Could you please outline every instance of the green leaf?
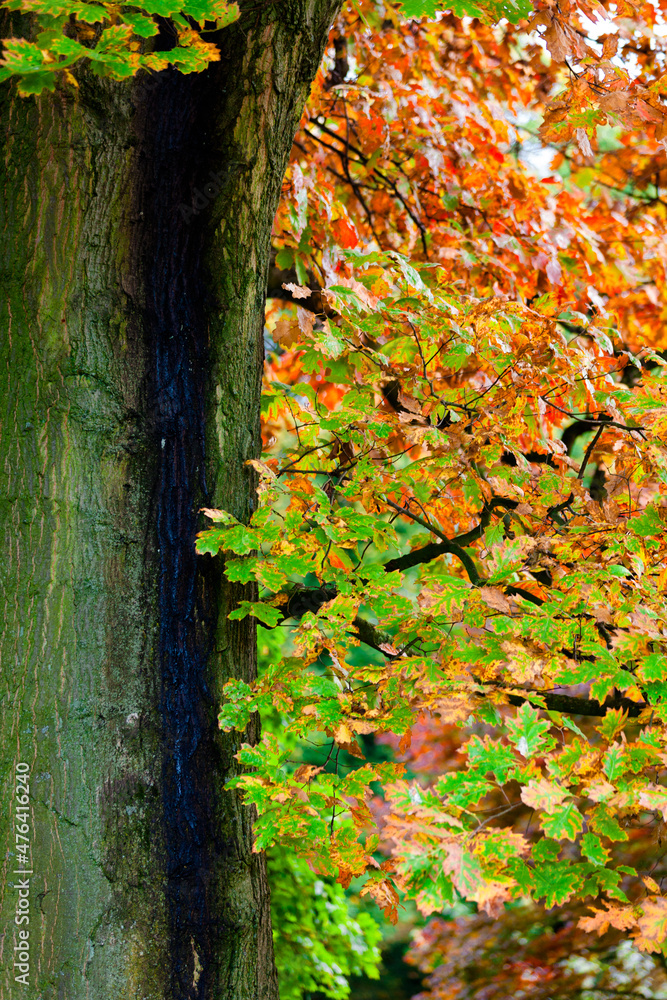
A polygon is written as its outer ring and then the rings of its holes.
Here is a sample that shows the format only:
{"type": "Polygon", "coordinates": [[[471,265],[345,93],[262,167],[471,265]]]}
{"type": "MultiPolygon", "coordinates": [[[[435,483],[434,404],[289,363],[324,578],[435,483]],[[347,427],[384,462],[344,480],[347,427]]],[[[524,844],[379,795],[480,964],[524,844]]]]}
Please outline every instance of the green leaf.
{"type": "Polygon", "coordinates": [[[215,555],[225,547],[225,543],[226,531],[222,529],[212,529],[200,533],[195,542],[195,546],[197,553],[201,555],[206,554],[215,555]]]}
{"type": "Polygon", "coordinates": [[[542,814],[541,825],[548,836],[558,839],[564,839],[574,841],[583,828],[583,819],[574,802],[568,802],[558,807],[554,812],[542,814]]]}
{"type": "Polygon", "coordinates": [[[444,775],[438,781],[435,787],[438,793],[446,798],[448,806],[455,805],[466,810],[471,805],[475,805],[494,788],[493,784],[478,774],[464,771],[459,771],[444,775]]]}
{"type": "Polygon", "coordinates": [[[555,725],[560,728],[566,728],[579,736],[584,737],[584,734],[580,728],[568,716],[556,711],[548,710],[547,714],[554,724],[555,725]]]}
{"type": "Polygon", "coordinates": [[[655,506],[651,505],[645,509],[643,513],[638,517],[631,518],[627,524],[628,529],[632,531],[636,534],[643,537],[663,534],[666,528],[665,524],[661,519],[658,511],[655,506]]]}
{"type": "MultiPolygon", "coordinates": [[[[434,19],[438,10],[451,10],[456,17],[475,17],[487,22],[496,23],[504,18],[514,24],[527,17],[533,10],[532,4],[525,0],[519,0],[515,3],[511,0],[489,0],[489,2],[473,2],[473,0],[424,0],[403,0],[401,13],[407,18],[427,17],[434,19]]],[[[476,259],[468,252],[466,257],[476,259]]]]}
{"type": "Polygon", "coordinates": [[[226,548],[240,555],[244,555],[256,550],[259,546],[259,538],[255,530],[242,524],[239,524],[225,531],[225,548],[226,548]]]}
{"type": "Polygon", "coordinates": [[[276,266],[282,270],[289,270],[294,264],[294,251],[289,248],[282,248],[276,255],[276,266]]]}
{"type": "Polygon", "coordinates": [[[651,653],[642,660],[639,670],[642,679],[649,682],[655,682],[667,680],[667,657],[662,653],[651,653]]]}
{"type": "Polygon", "coordinates": [[[531,872],[532,892],[533,897],[537,900],[543,897],[547,908],[563,904],[578,890],[583,880],[583,874],[578,868],[565,861],[557,863],[552,862],[535,864],[531,872]]]}
{"type": "Polygon", "coordinates": [[[263,623],[271,627],[275,627],[284,616],[282,610],[262,602],[252,602],[244,600],[240,602],[240,606],[228,615],[229,620],[240,620],[249,616],[253,616],[263,623]]]}
{"type": "Polygon", "coordinates": [[[583,835],[581,843],[581,850],[583,855],[596,865],[605,865],[610,856],[610,851],[603,846],[598,836],[590,832],[583,835]]]}
{"type": "Polygon", "coordinates": [[[547,837],[544,837],[533,846],[532,853],[533,858],[537,861],[541,861],[550,862],[557,861],[559,853],[562,849],[562,845],[557,841],[547,837]]]}
{"type": "Polygon", "coordinates": [[[130,12],[123,10],[121,15],[123,21],[131,26],[134,33],[141,37],[150,37],[158,33],[158,26],[156,22],[142,14],[137,12],[130,12]]]}
{"type": "Polygon", "coordinates": [[[516,759],[511,748],[499,742],[492,741],[488,735],[483,741],[477,736],[473,736],[462,748],[468,755],[469,764],[483,775],[491,772],[502,785],[506,782],[510,774],[516,767],[516,759]]]}
{"type": "Polygon", "coordinates": [[[551,727],[551,722],[541,718],[538,710],[526,703],[517,710],[515,718],[508,720],[507,727],[510,739],[520,754],[527,759],[550,750],[556,745],[555,738],[545,735],[551,727]]]}
{"type": "Polygon", "coordinates": [[[419,18],[425,16],[434,19],[438,10],[444,9],[441,0],[403,0],[401,8],[402,15],[407,19],[419,18]]]}
{"type": "Polygon", "coordinates": [[[487,549],[492,549],[503,542],[505,529],[501,520],[494,525],[487,527],[484,532],[484,542],[487,549]]]}
{"type": "Polygon", "coordinates": [[[21,96],[38,95],[45,90],[53,92],[55,89],[55,74],[52,72],[44,72],[32,73],[24,75],[20,75],[18,83],[18,91],[21,96]]]}
{"type": "Polygon", "coordinates": [[[600,802],[591,812],[587,814],[589,824],[592,830],[613,841],[623,841],[628,840],[628,834],[620,826],[608,807],[600,802]]]}
{"type": "Polygon", "coordinates": [[[621,709],[609,709],[606,714],[604,719],[600,726],[594,728],[610,743],[618,733],[622,731],[628,719],[628,713],[621,709]]]}
{"type": "Polygon", "coordinates": [[[248,583],[255,580],[259,559],[250,557],[235,559],[227,559],[225,562],[225,574],[230,581],[235,582],[248,583]]]}
{"type": "Polygon", "coordinates": [[[628,769],[625,757],[625,749],[623,744],[615,743],[609,747],[604,758],[603,771],[612,782],[625,773],[628,769]]]}
{"type": "Polygon", "coordinates": [[[240,16],[240,10],[237,3],[227,3],[223,0],[186,0],[179,9],[186,15],[192,17],[203,26],[206,21],[215,21],[218,30],[236,21],[240,16]]]}
{"type": "Polygon", "coordinates": [[[614,869],[599,867],[592,873],[593,877],[600,887],[601,891],[606,892],[610,897],[627,903],[629,901],[625,893],[617,887],[623,873],[618,869],[614,869]]]}

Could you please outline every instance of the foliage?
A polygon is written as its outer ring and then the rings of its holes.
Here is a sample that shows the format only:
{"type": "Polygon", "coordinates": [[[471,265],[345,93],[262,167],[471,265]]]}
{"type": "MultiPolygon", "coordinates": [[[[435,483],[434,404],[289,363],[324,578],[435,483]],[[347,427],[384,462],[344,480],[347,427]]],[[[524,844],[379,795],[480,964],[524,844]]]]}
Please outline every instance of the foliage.
{"type": "MultiPolygon", "coordinates": [[[[382,933],[376,921],[365,912],[359,912],[341,886],[331,879],[323,879],[312,870],[304,859],[281,847],[274,847],[268,854],[268,859],[274,950],[282,1000],[300,1000],[304,994],[317,991],[334,1000],[349,997],[349,976],[363,975],[376,980],[380,955],[378,946],[382,933]]],[[[281,639],[277,630],[268,630],[258,626],[258,659],[260,675],[264,673],[274,661],[280,659],[281,639]]],[[[282,724],[279,713],[266,713],[263,719],[263,728],[281,738],[282,724]]],[[[290,748],[293,756],[299,753],[299,748],[292,744],[290,748]]]]}
{"type": "Polygon", "coordinates": [[[278,972],[281,1000],[300,1000],[304,994],[316,991],[333,1000],[345,1000],[349,995],[348,976],[365,974],[372,978],[378,978],[380,927],[367,912],[352,914],[344,891],[337,883],[323,880],[313,873],[305,860],[284,849],[274,848],[268,854],[271,891],[271,907],[275,957],[278,972]]]}
{"type": "MultiPolygon", "coordinates": [[[[560,907],[573,942],[587,936],[605,989],[609,953],[619,969],[629,955],[617,942],[629,933],[652,977],[667,936],[661,832],[667,817],[667,549],[667,383],[665,373],[665,140],[664,7],[658,2],[459,0],[445,10],[433,0],[355,0],[343,8],[297,138],[274,233],[281,300],[267,314],[274,349],[267,365],[258,507],[248,525],[219,510],[197,542],[201,554],[225,553],[226,576],[252,587],[231,616],[251,616],[270,628],[291,622],[288,641],[254,686],[231,680],[219,722],[243,730],[252,711],[282,715],[281,726],[238,755],[249,770],[238,782],[259,812],[256,848],[287,845],[279,870],[325,888],[300,922],[321,920],[341,899],[323,879],[364,877],[363,890],[394,920],[401,897],[413,898],[426,916],[464,898],[478,909],[464,933],[483,937],[502,916],[501,936],[542,905],[560,907]],[[322,762],[294,763],[294,744],[309,739],[328,741],[322,762]],[[443,731],[452,752],[438,772],[418,765],[443,731]],[[394,742],[394,759],[367,759],[368,735],[394,742]],[[527,140],[542,166],[528,170],[527,140]]],[[[22,33],[5,39],[0,78],[16,77],[22,95],[77,84],[73,69],[84,61],[93,73],[119,79],[169,66],[195,72],[219,57],[214,34],[251,8],[224,1],[119,5],[47,0],[4,0],[22,33]]],[[[433,922],[414,954],[424,969],[440,954],[463,982],[465,961],[446,950],[433,922]]],[[[559,989],[599,989],[578,969],[552,959],[559,989]]],[[[489,970],[488,980],[514,992],[523,973],[489,970]]],[[[532,946],[526,945],[527,981],[539,982],[532,946]]],[[[329,961],[316,945],[311,968],[329,961]]]]}
{"type": "MultiPolygon", "coordinates": [[[[16,75],[20,95],[27,96],[54,90],[60,78],[76,88],[79,84],[71,69],[85,60],[93,74],[123,80],[142,70],[156,73],[171,65],[185,73],[198,72],[220,57],[214,34],[240,18],[241,10],[237,0],[140,0],[128,5],[87,0],[3,0],[0,7],[28,16],[28,37],[15,37],[13,32],[3,40],[3,54],[0,60],[0,82],[16,75]],[[160,33],[162,43],[157,50],[154,41],[160,33]]],[[[484,17],[493,21],[506,17],[515,22],[529,15],[533,9],[527,0],[485,0],[484,4],[470,0],[455,0],[455,12],[460,16],[484,17]]],[[[437,0],[403,0],[397,11],[404,17],[436,16],[437,0]]],[[[253,15],[257,5],[246,4],[245,8],[253,15]]]]}
{"type": "MultiPolygon", "coordinates": [[[[248,528],[215,511],[216,528],[202,536],[199,548],[222,548],[241,557],[226,559],[230,580],[256,579],[272,593],[256,604],[244,602],[234,617],[252,613],[271,624],[296,615],[300,588],[314,575],[319,583],[307,596],[321,605],[302,614],[293,648],[253,690],[231,681],[221,725],[244,728],[248,712],[278,704],[286,714],[288,731],[303,737],[324,730],[338,747],[354,750],[356,734],[385,730],[408,736],[416,714],[426,713],[467,726],[466,766],[444,776],[428,791],[402,780],[398,764],[364,764],[342,776],[310,765],[292,771],[274,737],[239,755],[256,770],[242,782],[260,813],[258,848],[280,837],[309,847],[319,868],[343,879],[367,872],[366,891],[393,912],[397,885],[415,895],[425,912],[451,904],[454,889],[493,915],[505,901],[525,895],[552,905],[605,892],[613,901],[613,919],[634,927],[645,950],[656,950],[662,934],[660,899],[635,905],[620,884],[637,875],[615,848],[629,837],[619,820],[662,811],[665,794],[656,778],[664,751],[661,624],[664,618],[662,544],[666,385],[661,365],[631,391],[611,375],[620,368],[604,327],[568,342],[553,318],[511,301],[472,302],[433,286],[397,255],[356,255],[354,277],[328,291],[339,318],[312,331],[300,360],[305,371],[336,370],[340,397],[336,408],[322,410],[312,383],[299,383],[300,400],[286,396],[302,440],[286,477],[262,465],[262,501],[248,528]],[[396,858],[379,864],[373,856],[367,789],[382,781],[393,811],[383,831],[397,846],[396,858]],[[539,811],[544,837],[529,836],[488,823],[523,806],[539,811]],[[592,438],[578,463],[555,433],[575,417],[592,438]],[[605,499],[592,500],[584,473],[592,457],[605,471],[605,499]],[[426,529],[438,542],[416,534],[403,546],[392,522],[394,511],[426,529]],[[383,660],[348,656],[361,641],[383,655],[383,660]],[[600,715],[601,724],[586,732],[570,715],[600,715]],[[592,682],[588,699],[553,692],[592,682]],[[387,380],[398,381],[397,410],[387,405],[387,380]],[[308,669],[325,655],[330,676],[308,669]]],[[[269,413],[281,406],[283,395],[274,382],[269,413]]]]}
{"type": "MultiPolygon", "coordinates": [[[[414,898],[424,914],[439,912],[461,896],[494,919],[532,903],[568,908],[578,935],[628,934],[643,953],[661,953],[667,933],[660,831],[667,815],[665,647],[667,389],[663,351],[665,211],[659,193],[664,164],[661,125],[635,98],[632,114],[612,115],[600,104],[603,56],[579,55],[570,74],[587,81],[587,119],[553,132],[553,95],[563,83],[562,62],[548,27],[544,46],[511,23],[496,29],[441,14],[434,22],[400,23],[391,7],[368,2],[345,10],[332,35],[332,50],[302,122],[274,232],[285,297],[268,312],[275,351],[267,366],[264,419],[265,459],[257,463],[259,505],[248,526],[219,511],[198,542],[200,553],[224,551],[228,578],[260,585],[260,601],[244,600],[232,614],[292,626],[284,652],[253,688],[230,681],[220,725],[242,729],[253,710],[282,712],[287,740],[329,738],[321,762],[295,765],[273,736],[239,754],[251,770],[239,782],[258,809],[257,848],[281,841],[344,884],[363,875],[365,892],[394,920],[401,895],[414,898]],[[521,108],[542,119],[559,175],[535,176],[521,159],[521,108]],[[441,732],[456,733],[456,754],[438,773],[419,773],[408,750],[416,732],[441,732]],[[397,760],[366,760],[366,734],[395,740],[397,760]],[[604,141],[599,122],[614,123],[613,141],[604,141]]],[[[662,41],[645,50],[637,40],[651,31],[643,12],[619,38],[611,72],[635,73],[632,94],[658,93],[662,41]]],[[[574,107],[566,91],[563,122],[574,107]]]]}
{"type": "MultiPolygon", "coordinates": [[[[586,906],[576,901],[546,911],[523,900],[509,905],[497,919],[468,911],[434,916],[414,936],[405,960],[426,976],[423,1000],[503,1000],[510,996],[530,995],[531,1000],[563,1000],[573,996],[591,1000],[608,1000],[619,995],[656,998],[667,995],[664,956],[641,953],[627,937],[627,931],[609,926],[601,936],[586,929],[586,906]]],[[[399,756],[410,771],[431,782],[455,766],[461,743],[461,730],[450,724],[434,724],[423,720],[414,727],[411,747],[399,756]]],[[[626,845],[626,860],[631,862],[652,849],[659,856],[660,848],[637,830],[626,845]]],[[[397,747],[396,738],[386,734],[380,741],[397,747]]]]}
{"type": "Polygon", "coordinates": [[[123,79],[133,76],[141,69],[156,72],[171,65],[186,73],[201,71],[211,62],[219,59],[219,49],[204,37],[204,31],[219,30],[238,19],[240,12],[238,3],[225,0],[175,0],[140,0],[130,5],[88,2],[84,0],[4,0],[1,7],[30,16],[31,22],[31,38],[6,38],[3,42],[3,55],[0,64],[0,81],[16,75],[20,94],[24,96],[54,90],[58,79],[63,76],[70,85],[79,86],[70,69],[85,59],[94,75],[123,79]],[[169,33],[171,44],[166,50],[155,51],[153,43],[161,28],[169,33]]]}
{"type": "Polygon", "coordinates": [[[565,1000],[574,996],[590,1000],[609,1000],[620,995],[657,999],[667,996],[667,975],[658,957],[640,953],[620,930],[610,931],[602,938],[591,938],[577,925],[582,913],[570,907],[539,915],[532,906],[518,905],[508,910],[503,921],[493,920],[484,914],[460,917],[454,923],[436,917],[415,938],[407,960],[428,975],[428,991],[419,996],[424,1000],[499,1000],[514,996],[530,996],[531,1000],[565,1000]]]}

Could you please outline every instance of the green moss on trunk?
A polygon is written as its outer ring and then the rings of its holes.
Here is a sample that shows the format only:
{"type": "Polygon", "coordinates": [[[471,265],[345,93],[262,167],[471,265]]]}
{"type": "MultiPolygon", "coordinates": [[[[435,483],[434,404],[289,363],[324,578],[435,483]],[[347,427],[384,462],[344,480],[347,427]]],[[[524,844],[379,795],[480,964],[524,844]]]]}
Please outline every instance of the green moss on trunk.
{"type": "Polygon", "coordinates": [[[236,769],[234,738],[219,733],[214,720],[226,676],[254,676],[254,638],[247,624],[226,621],[236,596],[211,559],[194,560],[191,548],[203,502],[248,515],[255,485],[245,461],[257,454],[262,318],[271,225],[289,148],[337,2],[295,2],[250,14],[220,38],[224,58],[199,77],[162,73],[154,80],[120,84],[80,77],[80,91],[21,101],[8,84],[2,88],[0,110],[3,137],[1,213],[0,508],[5,546],[0,571],[1,782],[0,841],[2,845],[0,998],[263,1000],[276,996],[264,863],[251,850],[250,815],[223,783],[236,769]],[[19,760],[29,764],[31,817],[30,986],[14,983],[11,957],[15,941],[14,767],[19,760]]]}

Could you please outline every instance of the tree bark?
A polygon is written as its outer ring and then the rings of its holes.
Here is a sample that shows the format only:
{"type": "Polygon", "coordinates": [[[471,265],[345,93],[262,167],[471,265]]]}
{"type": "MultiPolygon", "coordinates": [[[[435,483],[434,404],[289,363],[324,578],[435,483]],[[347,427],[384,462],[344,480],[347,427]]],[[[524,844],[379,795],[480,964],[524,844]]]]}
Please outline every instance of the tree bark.
{"type": "Polygon", "coordinates": [[[22,100],[8,83],[0,94],[3,143],[1,205],[0,511],[4,542],[0,586],[1,770],[0,999],[53,1000],[269,1000],[277,996],[264,860],[251,852],[251,816],[224,782],[236,773],[239,738],[218,732],[217,715],[225,678],[255,676],[254,629],[226,620],[238,596],[221,574],[219,562],[193,554],[200,506],[222,507],[245,519],[251,512],[256,482],[245,461],[258,455],[263,313],[271,226],[291,142],[339,0],[281,0],[281,4],[246,6],[241,21],[219,34],[222,59],[202,74],[163,73],[121,84],[79,73],[80,87],[22,100]],[[29,924],[15,924],[23,866],[17,840],[17,764],[26,765],[29,778],[29,924]],[[15,981],[14,953],[20,927],[30,930],[28,986],[15,981]]]}

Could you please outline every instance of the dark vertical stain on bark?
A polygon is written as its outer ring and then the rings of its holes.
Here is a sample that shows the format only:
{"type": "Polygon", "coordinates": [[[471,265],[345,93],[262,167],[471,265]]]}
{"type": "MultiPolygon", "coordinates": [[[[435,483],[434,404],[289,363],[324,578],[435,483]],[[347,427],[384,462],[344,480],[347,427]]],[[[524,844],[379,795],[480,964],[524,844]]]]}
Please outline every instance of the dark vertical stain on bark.
{"type": "Polygon", "coordinates": [[[196,220],[186,221],[180,211],[198,178],[201,156],[201,121],[206,81],[165,71],[142,114],[151,138],[144,177],[144,225],[150,236],[145,248],[146,330],[154,363],[149,410],[154,416],[155,446],[159,464],[154,501],[154,514],[159,552],[159,576],[161,707],[164,729],[163,797],[173,1000],[191,1000],[212,995],[208,978],[215,966],[210,932],[211,904],[207,891],[208,855],[216,839],[211,805],[217,794],[210,781],[219,775],[210,765],[214,751],[214,708],[205,680],[208,649],[215,626],[216,591],[202,578],[194,546],[199,507],[206,501],[205,462],[205,395],[208,352],[205,301],[200,254],[202,243],[196,220]]]}

